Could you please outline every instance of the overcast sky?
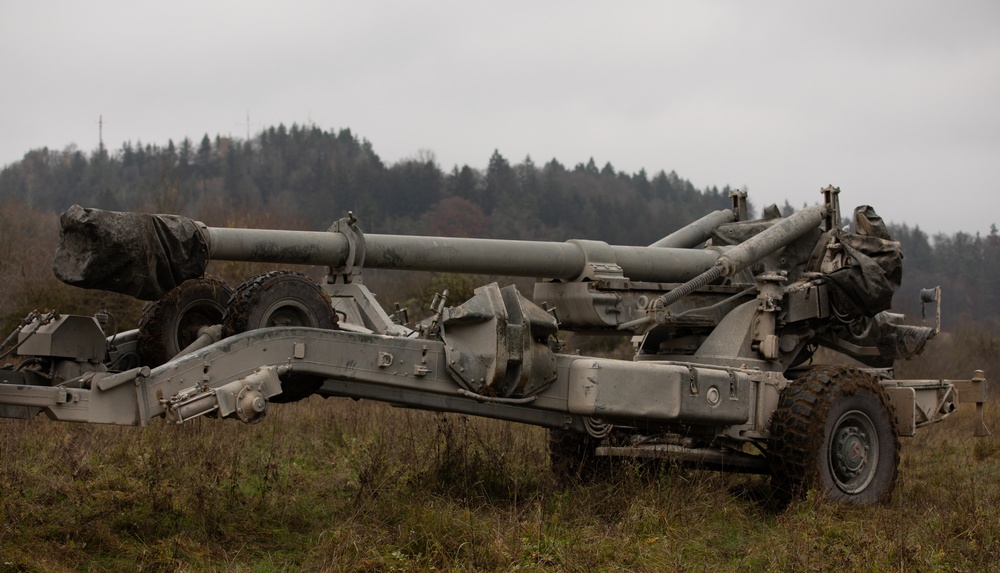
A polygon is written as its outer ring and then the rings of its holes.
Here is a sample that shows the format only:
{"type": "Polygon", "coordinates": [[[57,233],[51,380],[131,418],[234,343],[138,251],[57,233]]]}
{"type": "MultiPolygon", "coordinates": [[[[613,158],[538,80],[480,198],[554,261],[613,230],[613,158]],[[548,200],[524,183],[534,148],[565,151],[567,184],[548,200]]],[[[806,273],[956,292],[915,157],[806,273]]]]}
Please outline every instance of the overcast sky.
{"type": "Polygon", "coordinates": [[[919,224],[926,232],[988,232],[991,223],[1000,223],[1000,5],[999,1],[669,2],[506,1],[502,2],[317,1],[163,2],[4,1],[0,7],[0,166],[17,161],[31,148],[77,146],[88,153],[98,147],[98,118],[103,115],[105,144],[114,151],[125,141],[159,144],[217,134],[245,137],[261,129],[281,123],[313,124],[326,129],[348,128],[369,141],[387,164],[431,150],[444,171],[461,164],[484,169],[495,148],[514,164],[530,155],[539,166],[554,157],[569,167],[592,158],[627,172],[673,170],[697,186],[746,186],[757,206],[788,199],[796,207],[819,200],[821,186],[840,185],[844,210],[870,203],[889,221],[919,224]]]}

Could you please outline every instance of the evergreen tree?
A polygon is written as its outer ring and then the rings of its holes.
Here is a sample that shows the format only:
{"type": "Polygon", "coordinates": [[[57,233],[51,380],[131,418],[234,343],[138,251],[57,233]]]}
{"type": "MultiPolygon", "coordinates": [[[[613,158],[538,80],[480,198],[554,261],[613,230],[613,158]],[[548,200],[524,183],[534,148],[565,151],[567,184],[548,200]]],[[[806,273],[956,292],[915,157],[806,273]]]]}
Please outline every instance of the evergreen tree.
{"type": "Polygon", "coordinates": [[[496,149],[489,160],[484,180],[484,186],[483,195],[479,203],[485,213],[489,216],[500,201],[514,201],[518,190],[514,172],[508,161],[496,149]]]}

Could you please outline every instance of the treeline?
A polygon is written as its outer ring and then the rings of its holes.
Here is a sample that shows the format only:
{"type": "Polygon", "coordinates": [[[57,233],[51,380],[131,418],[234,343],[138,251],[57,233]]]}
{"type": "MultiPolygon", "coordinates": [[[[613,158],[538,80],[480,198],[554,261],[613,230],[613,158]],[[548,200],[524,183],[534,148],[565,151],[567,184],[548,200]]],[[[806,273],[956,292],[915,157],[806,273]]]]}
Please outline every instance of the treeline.
{"type": "Polygon", "coordinates": [[[182,213],[203,219],[221,203],[230,212],[278,208],[304,218],[311,228],[324,229],[351,210],[361,219],[365,231],[546,239],[593,238],[621,244],[649,244],[676,228],[708,212],[729,206],[728,188],[699,191],[675,173],[617,172],[609,162],[600,168],[592,159],[569,169],[555,160],[537,166],[529,156],[516,165],[496,151],[484,171],[466,165],[444,172],[429,152],[387,166],[368,143],[346,129],[337,132],[294,125],[269,128],[250,141],[205,135],[197,145],[187,138],[178,145],[171,142],[164,146],[128,142],[112,153],[102,149],[89,156],[72,147],[62,151],[35,149],[0,173],[0,195],[43,210],[61,211],[73,203],[108,209],[182,213]]]}
{"type": "Polygon", "coordinates": [[[953,235],[937,234],[932,239],[917,226],[896,225],[889,227],[893,237],[901,242],[904,255],[904,271],[903,286],[894,299],[894,307],[910,315],[919,315],[919,289],[939,286],[943,288],[942,303],[945,325],[950,327],[960,322],[973,322],[1000,332],[1000,235],[996,225],[992,225],[988,236],[958,232],[953,235]]]}
{"type": "MultiPolygon", "coordinates": [[[[589,238],[616,244],[646,245],[706,213],[729,206],[729,187],[698,189],[672,171],[626,173],[592,159],[570,168],[553,159],[539,166],[529,157],[515,164],[496,150],[482,169],[464,165],[445,172],[428,151],[387,166],[369,143],[348,130],[326,130],[313,126],[279,126],[266,129],[249,141],[205,134],[197,145],[190,139],[164,146],[128,142],[112,152],[103,148],[88,154],[72,146],[63,150],[37,149],[0,171],[0,201],[40,212],[60,212],[73,203],[99,208],[186,214],[212,225],[257,226],[299,229],[324,229],[351,209],[367,232],[553,240],[589,238]]],[[[903,290],[896,296],[896,306],[909,314],[919,311],[917,289],[941,284],[945,289],[945,316],[950,324],[961,316],[1000,327],[1000,238],[995,227],[987,237],[962,233],[929,237],[919,227],[893,227],[906,255],[903,290]]]]}

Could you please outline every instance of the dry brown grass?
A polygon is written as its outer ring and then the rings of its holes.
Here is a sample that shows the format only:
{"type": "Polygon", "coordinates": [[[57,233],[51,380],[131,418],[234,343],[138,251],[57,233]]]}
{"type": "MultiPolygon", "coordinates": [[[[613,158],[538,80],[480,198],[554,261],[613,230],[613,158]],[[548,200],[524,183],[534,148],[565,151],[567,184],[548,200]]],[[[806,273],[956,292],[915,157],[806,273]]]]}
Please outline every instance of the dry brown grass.
{"type": "MultiPolygon", "coordinates": [[[[1000,562],[1000,436],[974,440],[967,411],[904,442],[900,480],[889,506],[857,508],[834,505],[810,497],[777,514],[767,508],[767,478],[673,468],[650,477],[625,465],[611,480],[576,486],[560,487],[548,472],[544,430],[488,420],[395,409],[381,404],[315,398],[274,408],[263,423],[253,426],[207,419],[180,427],[122,428],[0,420],[0,571],[197,571],[575,570],[669,571],[988,570],[1000,562]]],[[[1000,428],[996,402],[986,409],[990,427],[1000,428]]]]}

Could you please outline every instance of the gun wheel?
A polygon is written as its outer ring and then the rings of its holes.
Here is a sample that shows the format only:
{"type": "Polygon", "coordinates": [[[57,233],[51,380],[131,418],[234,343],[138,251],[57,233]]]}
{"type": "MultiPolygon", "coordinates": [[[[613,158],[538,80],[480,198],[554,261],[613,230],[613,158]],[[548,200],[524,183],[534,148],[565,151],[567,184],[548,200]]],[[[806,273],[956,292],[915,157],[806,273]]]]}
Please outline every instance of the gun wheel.
{"type": "Polygon", "coordinates": [[[289,327],[297,326],[330,329],[335,328],[337,321],[329,296],[315,283],[300,273],[286,270],[266,272],[247,280],[236,289],[225,315],[224,329],[226,336],[261,328],[280,326],[289,327]]]}
{"type": "MultiPolygon", "coordinates": [[[[224,335],[228,336],[266,327],[306,327],[326,329],[337,329],[337,317],[333,310],[330,297],[315,283],[299,272],[280,270],[262,274],[248,280],[237,288],[226,311],[224,322],[224,335]]],[[[271,398],[272,403],[285,403],[300,400],[314,393],[323,384],[323,379],[316,376],[293,374],[282,378],[282,393],[271,398]]]]}
{"type": "Polygon", "coordinates": [[[770,458],[773,484],[780,497],[787,500],[804,496],[809,489],[817,490],[831,500],[866,505],[888,501],[895,483],[899,460],[899,446],[894,411],[885,392],[874,377],[858,369],[849,367],[823,367],[814,369],[792,383],[782,391],[778,407],[771,420],[770,458]]]}
{"type": "Polygon", "coordinates": [[[234,290],[223,281],[214,277],[204,277],[185,281],[170,291],[158,301],[145,304],[139,324],[138,351],[143,362],[150,367],[156,367],[168,361],[197,339],[201,328],[222,323],[226,307],[234,290]]]}

